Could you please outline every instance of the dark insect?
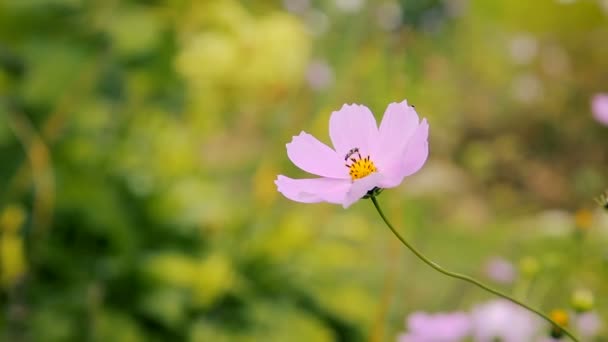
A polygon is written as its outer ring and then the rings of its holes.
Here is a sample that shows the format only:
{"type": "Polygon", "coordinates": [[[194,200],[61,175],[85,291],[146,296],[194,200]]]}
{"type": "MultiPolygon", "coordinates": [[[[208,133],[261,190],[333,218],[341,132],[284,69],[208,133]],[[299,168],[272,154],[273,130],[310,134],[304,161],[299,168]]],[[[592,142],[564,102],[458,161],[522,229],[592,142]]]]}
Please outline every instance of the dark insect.
{"type": "Polygon", "coordinates": [[[350,149],[349,151],[346,155],[344,159],[346,161],[355,153],[359,155],[359,158],[361,158],[360,154],[359,153],[359,148],[355,148],[357,147],[350,149]]]}

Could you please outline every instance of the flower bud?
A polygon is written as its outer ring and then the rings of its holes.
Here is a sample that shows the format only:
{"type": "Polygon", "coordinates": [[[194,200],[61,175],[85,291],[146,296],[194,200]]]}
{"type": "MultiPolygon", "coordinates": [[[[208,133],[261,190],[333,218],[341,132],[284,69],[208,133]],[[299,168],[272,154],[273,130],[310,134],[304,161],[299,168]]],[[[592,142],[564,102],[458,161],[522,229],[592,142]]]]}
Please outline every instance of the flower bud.
{"type": "Polygon", "coordinates": [[[536,275],[539,271],[540,269],[540,265],[537,259],[533,257],[529,256],[522,258],[519,263],[519,266],[522,274],[527,277],[532,277],[536,275]]]}
{"type": "Polygon", "coordinates": [[[590,290],[584,289],[578,289],[572,293],[571,300],[571,304],[574,309],[578,312],[586,312],[591,310],[594,306],[594,298],[593,294],[590,290]]]}
{"type": "Polygon", "coordinates": [[[555,339],[559,339],[563,337],[564,333],[562,328],[568,326],[569,322],[569,315],[565,310],[561,309],[555,309],[548,315],[557,325],[552,326],[550,333],[551,337],[555,339]]]}

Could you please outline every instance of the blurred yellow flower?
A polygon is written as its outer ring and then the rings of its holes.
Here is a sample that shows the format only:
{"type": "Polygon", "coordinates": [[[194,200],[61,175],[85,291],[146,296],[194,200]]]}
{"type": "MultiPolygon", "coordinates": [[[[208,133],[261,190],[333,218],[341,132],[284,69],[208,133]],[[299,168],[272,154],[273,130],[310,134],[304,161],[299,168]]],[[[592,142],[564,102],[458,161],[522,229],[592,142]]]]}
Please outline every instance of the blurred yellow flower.
{"type": "Polygon", "coordinates": [[[0,239],[0,281],[3,287],[8,288],[14,285],[23,275],[26,271],[27,267],[24,250],[24,243],[22,238],[15,234],[7,233],[3,233],[0,239]]]}
{"type": "Polygon", "coordinates": [[[135,7],[133,8],[123,8],[122,10],[113,12],[112,14],[99,19],[107,32],[111,38],[114,49],[121,55],[127,56],[145,53],[154,48],[158,42],[165,24],[160,17],[156,15],[153,11],[143,7],[135,7]]]}
{"type": "Polygon", "coordinates": [[[26,218],[26,212],[20,205],[14,204],[9,204],[0,214],[0,283],[6,288],[13,286],[23,275],[27,269],[27,263],[25,257],[25,248],[23,239],[19,231],[23,224],[26,218]]]}
{"type": "Polygon", "coordinates": [[[291,85],[302,80],[309,58],[311,42],[302,24],[290,15],[277,13],[260,19],[255,30],[255,36],[249,41],[244,42],[246,54],[246,61],[239,75],[241,82],[246,88],[261,89],[270,86],[284,86],[291,85]]]}
{"type": "Polygon", "coordinates": [[[273,203],[277,196],[277,193],[273,187],[274,178],[277,172],[276,167],[269,162],[262,162],[259,166],[253,178],[253,194],[255,198],[255,203],[262,207],[268,206],[273,203]]]}
{"type": "Polygon", "coordinates": [[[203,30],[212,27],[220,31],[237,36],[249,34],[254,19],[244,7],[242,4],[235,0],[215,0],[213,1],[191,1],[190,5],[177,24],[179,25],[182,38],[187,38],[189,34],[203,30]]]}
{"type": "Polygon", "coordinates": [[[308,219],[300,213],[292,212],[285,216],[263,244],[266,252],[274,260],[284,260],[300,251],[307,246],[313,241],[315,232],[311,227],[308,219]]]}
{"type": "Polygon", "coordinates": [[[551,311],[549,317],[556,323],[560,326],[565,327],[569,324],[569,316],[567,312],[565,310],[561,309],[556,309],[552,311],[551,311]]]}
{"type": "Polygon", "coordinates": [[[229,102],[238,104],[263,103],[264,96],[272,98],[289,87],[302,81],[309,59],[312,42],[302,22],[289,14],[277,12],[259,17],[254,17],[238,2],[230,0],[220,0],[203,4],[193,4],[188,13],[184,13],[186,22],[181,24],[179,35],[180,48],[174,60],[174,66],[177,71],[186,81],[189,87],[189,111],[196,111],[199,116],[207,117],[223,107],[218,103],[229,102]]]}
{"type": "Polygon", "coordinates": [[[541,266],[538,260],[535,258],[531,256],[526,256],[521,259],[519,263],[519,267],[521,271],[522,275],[523,275],[530,278],[535,276],[540,270],[541,266]]]}
{"type": "Polygon", "coordinates": [[[239,58],[241,54],[237,41],[231,36],[225,33],[219,32],[203,32],[191,38],[187,45],[180,52],[177,56],[175,62],[175,66],[178,72],[191,82],[196,87],[200,87],[204,85],[210,85],[214,86],[234,82],[238,68],[239,58]]]}
{"type": "Polygon", "coordinates": [[[209,256],[198,263],[195,277],[193,283],[193,297],[194,305],[203,307],[207,307],[211,305],[219,298],[232,288],[235,283],[236,274],[231,262],[230,258],[222,254],[217,253],[209,256]]]}
{"type": "Polygon", "coordinates": [[[579,312],[586,312],[591,310],[594,306],[594,301],[595,303],[593,292],[587,289],[578,289],[572,293],[571,300],[571,304],[574,309],[579,312]]]}
{"type": "Polygon", "coordinates": [[[377,304],[377,299],[374,298],[361,288],[353,283],[353,286],[349,286],[335,287],[327,290],[320,293],[320,300],[323,306],[324,306],[339,316],[363,325],[369,323],[373,317],[370,313],[370,308],[375,308],[377,304]]]}
{"type": "Polygon", "coordinates": [[[564,333],[561,327],[566,328],[569,324],[569,315],[565,310],[561,309],[556,309],[550,312],[549,317],[558,325],[551,327],[551,337],[558,339],[560,340],[564,333]]]}
{"type": "Polygon", "coordinates": [[[590,229],[592,225],[593,221],[593,213],[588,209],[579,209],[575,214],[575,222],[576,228],[582,231],[586,231],[590,229]]]}
{"type": "Polygon", "coordinates": [[[5,233],[16,233],[20,229],[26,218],[26,213],[24,209],[19,205],[11,204],[6,206],[4,210],[0,214],[0,229],[5,233]]]}
{"type": "Polygon", "coordinates": [[[189,292],[192,296],[192,304],[199,307],[207,307],[224,294],[235,284],[236,274],[230,260],[227,256],[220,254],[212,254],[201,260],[175,252],[169,252],[152,257],[146,264],[145,269],[149,276],[167,285],[190,291],[189,292]]]}
{"type": "Polygon", "coordinates": [[[157,255],[148,260],[144,267],[147,274],[153,278],[166,284],[182,288],[187,288],[191,286],[196,275],[197,271],[197,260],[184,254],[176,252],[167,252],[157,255]]]}

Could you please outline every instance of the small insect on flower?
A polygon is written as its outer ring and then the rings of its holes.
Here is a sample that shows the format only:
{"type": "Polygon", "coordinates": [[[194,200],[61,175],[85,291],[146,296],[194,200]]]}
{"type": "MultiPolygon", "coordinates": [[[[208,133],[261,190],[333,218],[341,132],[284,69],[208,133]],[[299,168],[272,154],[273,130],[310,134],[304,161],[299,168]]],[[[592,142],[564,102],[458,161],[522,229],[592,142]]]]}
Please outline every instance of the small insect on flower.
{"type": "Polygon", "coordinates": [[[332,113],[329,122],[329,131],[333,148],[322,143],[311,135],[303,132],[296,136],[286,146],[289,159],[301,169],[309,173],[320,176],[320,178],[294,179],[279,174],[275,182],[279,192],[291,200],[306,203],[326,202],[340,204],[345,208],[362,198],[376,195],[383,189],[396,187],[407,177],[417,172],[425,164],[428,154],[428,134],[429,126],[425,119],[420,120],[414,108],[404,101],[389,104],[379,127],[374,116],[367,107],[360,105],[345,105],[339,110],[332,113]]]}
{"type": "Polygon", "coordinates": [[[608,210],[608,190],[605,191],[595,199],[597,203],[605,209],[608,210]]]}
{"type": "Polygon", "coordinates": [[[361,158],[361,156],[359,152],[359,149],[355,147],[356,148],[351,149],[346,155],[344,159],[346,162],[354,153],[358,154],[360,160],[361,158]]]}

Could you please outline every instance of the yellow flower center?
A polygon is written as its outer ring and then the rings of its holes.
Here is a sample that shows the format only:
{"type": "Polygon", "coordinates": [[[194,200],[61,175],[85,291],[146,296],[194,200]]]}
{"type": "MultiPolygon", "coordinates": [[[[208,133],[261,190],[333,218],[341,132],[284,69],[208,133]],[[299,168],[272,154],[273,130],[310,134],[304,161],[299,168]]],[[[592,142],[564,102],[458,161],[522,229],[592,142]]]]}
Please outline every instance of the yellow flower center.
{"type": "Polygon", "coordinates": [[[344,165],[349,168],[349,175],[353,181],[359,179],[366,177],[370,174],[378,171],[373,162],[368,155],[364,159],[360,153],[358,148],[353,148],[347,153],[344,160],[351,163],[344,165]]]}
{"type": "Polygon", "coordinates": [[[557,310],[553,310],[550,314],[550,318],[556,323],[560,326],[565,327],[568,325],[569,321],[569,317],[567,312],[563,310],[559,309],[555,309],[557,310]]]}
{"type": "Polygon", "coordinates": [[[576,227],[580,229],[581,230],[588,230],[591,228],[593,221],[593,214],[590,210],[586,209],[579,209],[575,214],[575,221],[576,227]]]}

